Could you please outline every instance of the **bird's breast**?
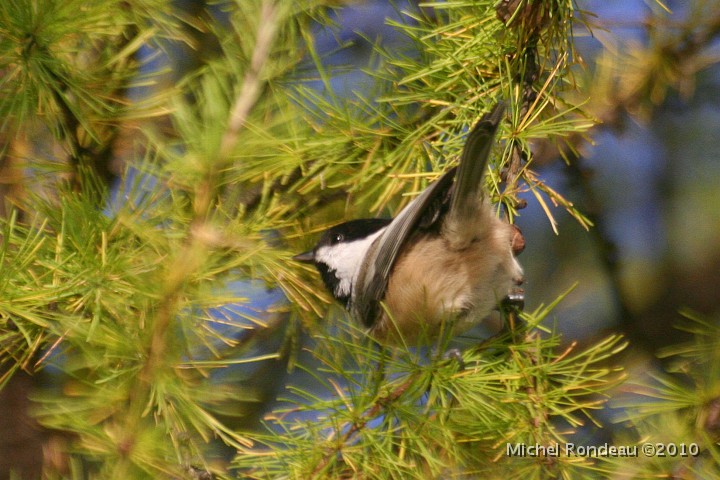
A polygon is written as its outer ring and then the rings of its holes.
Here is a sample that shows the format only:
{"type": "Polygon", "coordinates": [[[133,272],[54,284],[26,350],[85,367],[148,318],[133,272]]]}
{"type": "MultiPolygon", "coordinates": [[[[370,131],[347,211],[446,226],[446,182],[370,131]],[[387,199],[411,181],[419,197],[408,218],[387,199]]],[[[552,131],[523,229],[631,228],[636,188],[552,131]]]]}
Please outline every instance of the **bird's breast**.
{"type": "Polygon", "coordinates": [[[522,270],[512,252],[511,244],[515,230],[508,224],[492,216],[485,222],[498,222],[476,231],[477,235],[460,250],[453,248],[453,243],[439,233],[420,235],[409,243],[398,259],[391,273],[384,301],[386,311],[373,327],[373,334],[380,339],[400,334],[404,337],[436,336],[447,321],[453,321],[455,325],[463,324],[465,329],[487,317],[522,277],[522,270]]]}

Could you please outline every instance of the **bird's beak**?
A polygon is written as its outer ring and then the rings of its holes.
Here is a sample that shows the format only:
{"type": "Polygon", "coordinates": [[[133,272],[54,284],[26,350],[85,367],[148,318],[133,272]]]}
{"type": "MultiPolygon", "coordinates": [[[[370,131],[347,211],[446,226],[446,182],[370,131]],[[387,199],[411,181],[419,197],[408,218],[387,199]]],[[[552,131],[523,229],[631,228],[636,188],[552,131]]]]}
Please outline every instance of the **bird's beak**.
{"type": "Polygon", "coordinates": [[[313,251],[312,250],[307,252],[301,253],[292,257],[293,260],[304,263],[314,263],[315,259],[315,256],[313,251]]]}

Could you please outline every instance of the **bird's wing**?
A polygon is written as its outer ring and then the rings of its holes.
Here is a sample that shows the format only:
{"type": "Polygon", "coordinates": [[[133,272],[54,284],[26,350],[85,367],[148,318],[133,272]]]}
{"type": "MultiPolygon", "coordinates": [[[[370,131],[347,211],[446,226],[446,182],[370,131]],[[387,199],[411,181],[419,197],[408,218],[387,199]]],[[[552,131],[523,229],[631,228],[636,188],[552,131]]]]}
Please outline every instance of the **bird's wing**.
{"type": "Polygon", "coordinates": [[[414,231],[421,219],[429,214],[429,208],[437,208],[438,204],[437,200],[445,197],[452,184],[455,174],[456,168],[452,168],[439,179],[431,184],[417,197],[400,212],[386,228],[382,235],[376,240],[364,260],[365,270],[361,272],[354,290],[352,305],[354,316],[368,327],[373,325],[378,315],[380,302],[384,297],[388,282],[390,272],[403,246],[414,231]]]}
{"type": "Polygon", "coordinates": [[[378,318],[380,303],[384,297],[387,287],[390,273],[404,245],[422,222],[422,227],[428,227],[425,222],[432,224],[442,210],[452,186],[450,211],[456,215],[471,214],[482,188],[481,183],[494,136],[504,111],[504,104],[499,103],[488,114],[484,115],[469,134],[461,156],[459,167],[453,168],[429,186],[403,210],[389,225],[369,250],[354,289],[352,308],[354,316],[370,328],[378,318]],[[457,177],[454,187],[453,180],[457,177]]]}

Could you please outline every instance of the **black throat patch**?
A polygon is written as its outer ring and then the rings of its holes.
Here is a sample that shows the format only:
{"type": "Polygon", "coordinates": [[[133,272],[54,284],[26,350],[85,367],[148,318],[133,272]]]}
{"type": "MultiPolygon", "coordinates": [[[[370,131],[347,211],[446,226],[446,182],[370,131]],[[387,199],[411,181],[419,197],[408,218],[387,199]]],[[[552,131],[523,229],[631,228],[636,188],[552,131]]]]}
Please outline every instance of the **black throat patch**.
{"type": "Polygon", "coordinates": [[[348,309],[350,304],[351,296],[350,294],[341,294],[338,292],[340,280],[336,275],[335,270],[331,270],[325,263],[316,263],[315,265],[324,283],[335,299],[342,303],[345,308],[348,309]]]}

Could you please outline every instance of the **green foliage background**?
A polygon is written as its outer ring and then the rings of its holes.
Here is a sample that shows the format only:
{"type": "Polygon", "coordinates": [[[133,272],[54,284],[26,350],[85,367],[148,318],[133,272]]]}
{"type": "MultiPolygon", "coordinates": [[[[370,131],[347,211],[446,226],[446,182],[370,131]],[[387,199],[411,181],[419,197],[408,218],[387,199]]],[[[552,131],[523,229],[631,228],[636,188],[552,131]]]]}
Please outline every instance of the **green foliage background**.
{"type": "MultiPolygon", "coordinates": [[[[0,100],[3,194],[0,258],[0,380],[6,389],[20,372],[51,380],[33,388],[30,412],[49,436],[45,457],[36,459],[46,478],[497,478],[578,478],[626,473],[637,479],[678,470],[718,475],[717,419],[718,375],[661,380],[647,387],[657,403],[642,405],[626,443],[663,438],[657,425],[671,415],[687,440],[701,444],[702,457],[633,465],[585,458],[507,458],[505,443],[549,444],[566,440],[576,426],[593,423],[610,390],[624,378],[614,359],[625,343],[616,335],[586,346],[566,345],[551,330],[552,306],[523,314],[525,326],[462,351],[462,363],[443,355],[450,339],[440,338],[432,350],[380,348],[335,310],[327,316],[329,299],[310,270],[291,261],[291,255],[308,247],[317,231],[343,218],[394,213],[455,161],[463,142],[463,131],[500,99],[510,105],[487,182],[490,193],[512,220],[518,212],[520,191],[530,191],[548,214],[548,228],[557,228],[550,204],[563,207],[586,229],[593,223],[534,173],[531,143],[549,144],[569,160],[603,112],[593,107],[592,95],[607,86],[588,82],[572,44],[574,30],[593,20],[569,1],[527,2],[451,1],[428,4],[415,13],[416,25],[400,25],[420,53],[414,56],[376,49],[377,92],[367,98],[342,98],[331,92],[332,75],[313,44],[312,25],[331,22],[328,12],[337,2],[249,0],[221,3],[231,19],[225,25],[206,13],[191,15],[159,0],[108,1],[4,0],[0,6],[0,100]],[[214,52],[178,81],[140,64],[138,52],[146,44],[162,50],[176,41],[200,50],[209,41],[214,52]],[[240,278],[283,291],[290,302],[239,320],[220,319],[229,329],[216,329],[218,309],[250,300],[226,287],[240,278]],[[295,368],[314,378],[320,388],[291,387],[294,404],[265,412],[264,428],[255,420],[276,395],[262,391],[260,376],[282,383],[284,372],[295,368]],[[306,85],[308,71],[328,88],[324,95],[306,85]],[[110,198],[111,183],[120,182],[118,198],[110,198]],[[297,69],[309,59],[317,69],[297,69]]],[[[658,63],[646,62],[647,69],[609,76],[608,82],[623,86],[642,77],[647,88],[624,91],[623,105],[647,109],[680,81],[675,75],[656,76],[658,63]]],[[[689,373],[719,369],[713,323],[697,322],[701,343],[678,352],[689,373]]]]}

